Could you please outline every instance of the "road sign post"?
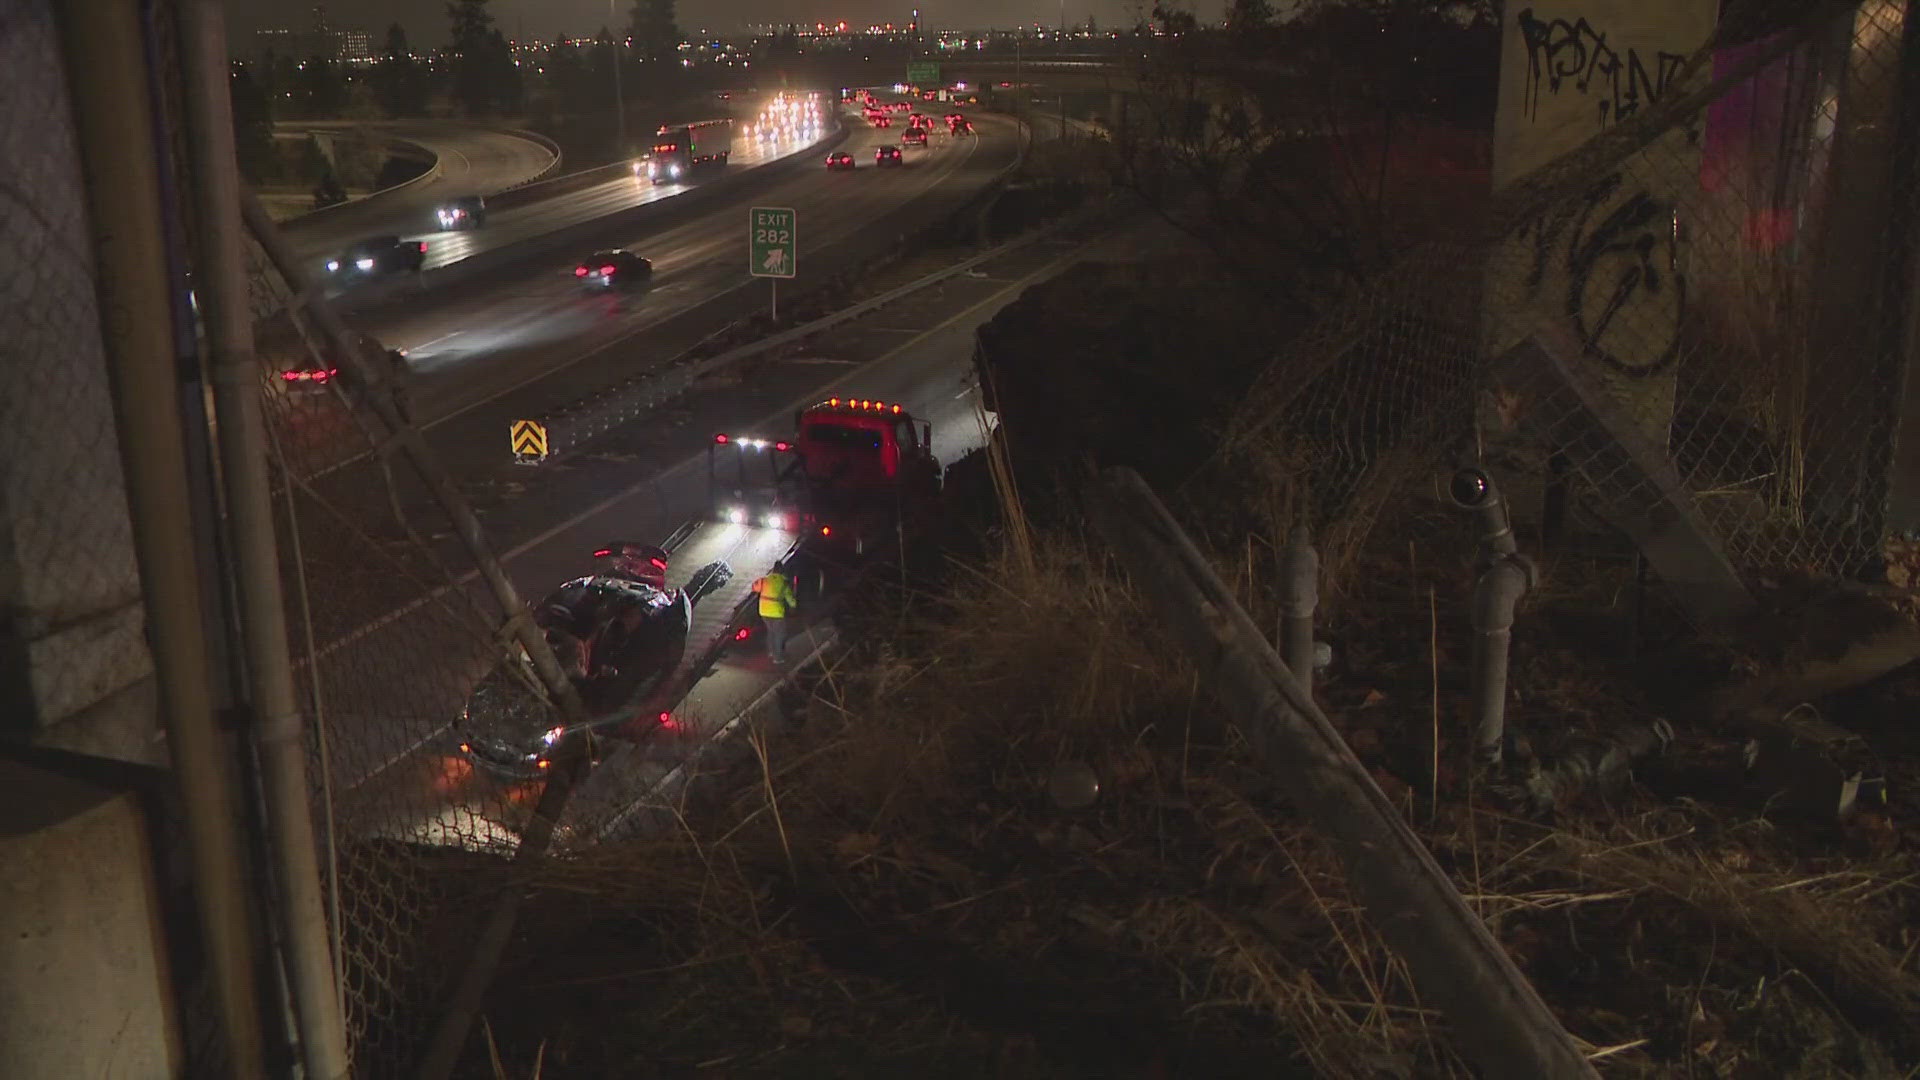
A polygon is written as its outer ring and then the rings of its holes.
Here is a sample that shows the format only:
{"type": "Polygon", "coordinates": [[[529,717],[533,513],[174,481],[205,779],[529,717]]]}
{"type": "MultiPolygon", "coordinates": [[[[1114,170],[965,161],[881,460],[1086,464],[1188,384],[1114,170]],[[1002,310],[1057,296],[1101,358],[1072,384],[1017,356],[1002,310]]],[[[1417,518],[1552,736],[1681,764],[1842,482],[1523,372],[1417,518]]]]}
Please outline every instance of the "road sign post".
{"type": "Polygon", "coordinates": [[[752,276],[769,278],[772,290],[770,308],[773,319],[777,322],[777,280],[795,278],[797,270],[797,214],[792,208],[754,207],[750,211],[749,250],[749,269],[752,276]]]}

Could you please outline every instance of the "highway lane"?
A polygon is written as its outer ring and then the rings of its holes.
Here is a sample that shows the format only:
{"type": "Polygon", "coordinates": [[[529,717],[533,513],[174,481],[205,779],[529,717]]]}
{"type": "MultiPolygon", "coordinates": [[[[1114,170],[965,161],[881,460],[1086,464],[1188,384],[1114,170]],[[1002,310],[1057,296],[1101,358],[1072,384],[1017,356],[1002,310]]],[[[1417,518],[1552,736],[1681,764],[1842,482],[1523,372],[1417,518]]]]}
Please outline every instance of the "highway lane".
{"type": "MultiPolygon", "coordinates": [[[[840,355],[789,357],[756,372],[751,389],[709,391],[672,420],[681,459],[636,464],[630,488],[576,514],[510,552],[505,564],[518,588],[531,598],[588,568],[590,550],[611,539],[660,539],[707,505],[705,453],[688,449],[708,444],[712,430],[777,433],[788,427],[796,405],[833,393],[858,393],[904,402],[934,425],[936,455],[947,465],[982,443],[985,429],[970,364],[974,330],[1027,288],[1093,251],[1074,243],[1037,244],[1019,264],[989,268],[989,276],[967,284],[964,294],[928,297],[914,312],[894,312],[850,331],[840,355]]],[[[412,613],[365,636],[321,665],[328,699],[337,704],[331,723],[338,828],[351,833],[499,851],[509,849],[538,796],[538,784],[506,784],[474,770],[459,753],[447,724],[456,716],[465,692],[488,664],[487,631],[450,606],[412,613]]],[[[695,747],[772,682],[772,674],[758,648],[750,644],[722,661],[659,728],[650,718],[629,740],[606,740],[606,758],[581,790],[563,825],[580,837],[681,763],[695,747]]],[[[715,553],[743,557],[777,539],[764,530],[736,526],[716,541],[726,551],[701,553],[674,566],[678,578],[715,553]]]]}
{"type": "Polygon", "coordinates": [[[444,200],[468,194],[490,194],[538,177],[554,161],[554,152],[537,140],[486,126],[455,121],[415,121],[371,122],[321,121],[276,125],[276,129],[336,133],[358,131],[400,139],[423,146],[437,156],[438,172],[430,179],[286,221],[281,228],[298,252],[309,255],[336,250],[359,236],[390,232],[409,233],[435,225],[433,209],[444,200]]]}
{"type": "MultiPolygon", "coordinates": [[[[575,320],[594,327],[611,316],[611,346],[594,357],[613,366],[585,382],[658,357],[622,346],[623,320],[667,319],[686,310],[689,293],[729,289],[744,280],[743,203],[664,230],[671,243],[645,249],[661,259],[663,279],[677,264],[699,268],[702,255],[710,262],[708,278],[692,272],[677,290],[668,283],[634,300],[579,299],[567,264],[547,268],[561,291],[541,294],[542,283],[484,287],[449,313],[401,310],[389,316],[403,333],[439,333],[448,341],[412,338],[428,390],[417,395],[423,410],[450,408],[467,372],[495,362],[511,373],[517,364],[563,362],[591,339],[563,331],[575,320]],[[502,318],[502,304],[536,327],[545,340],[519,357],[442,356],[466,330],[502,318]],[[436,386],[435,367],[451,373],[436,386]]],[[[474,622],[474,609],[459,596],[378,629],[320,664],[317,690],[333,723],[326,759],[334,783],[348,784],[405,755],[427,732],[442,728],[486,663],[491,629],[474,622]]],[[[819,162],[796,163],[792,176],[753,202],[779,202],[801,208],[802,273],[884,211],[926,205],[932,214],[946,201],[962,199],[1011,161],[1018,144],[1012,124],[981,117],[982,135],[908,151],[908,167],[875,171],[868,160],[853,174],[827,173],[819,162]]],[[[484,438],[490,467],[499,468],[504,429],[490,419],[477,429],[446,422],[429,430],[430,441],[445,453],[484,438]]],[[[435,806],[443,780],[407,787],[414,802],[435,806]]],[[[521,586],[535,594],[554,583],[545,567],[528,575],[521,586]]],[[[669,496],[663,488],[660,505],[673,515],[683,512],[687,491],[669,496]]],[[[856,145],[863,154],[898,131],[866,132],[856,145]]],[[[318,595],[294,598],[323,608],[328,601],[325,576],[312,580],[318,595]]],[[[834,368],[802,361],[792,369],[812,379],[834,368]]],[[[633,521],[631,526],[650,536],[656,522],[633,521]]],[[[371,477],[357,474],[341,486],[367,485],[371,477]]],[[[576,572],[583,553],[566,550],[576,572]]],[[[355,805],[379,805],[394,799],[357,800],[355,805]]],[[[759,393],[730,403],[761,399],[759,393]]],[[[704,501],[704,480],[695,500],[704,501]]]]}
{"type": "MultiPolygon", "coordinates": [[[[382,313],[359,324],[390,347],[406,349],[417,378],[424,423],[459,413],[536,373],[629,338],[704,301],[746,283],[746,201],[729,200],[690,219],[602,237],[594,247],[625,247],[653,260],[655,272],[651,287],[624,294],[582,286],[571,270],[591,249],[530,262],[511,280],[428,305],[382,313]]],[[[792,175],[774,187],[751,195],[751,204],[793,207],[798,215],[800,284],[814,269],[815,260],[871,225],[877,217],[921,199],[948,182],[982,181],[1012,158],[1011,130],[996,127],[992,137],[940,138],[927,150],[909,149],[905,168],[874,168],[874,147],[898,139],[894,131],[855,130],[841,146],[865,165],[851,173],[825,171],[819,154],[795,163],[792,175]],[[975,161],[981,143],[995,143],[993,150],[975,161]]],[[[603,372],[580,371],[579,376],[521,403],[521,407],[557,404],[610,381],[603,372]]],[[[639,357],[622,355],[614,366],[624,374],[639,357]]]]}
{"type": "MultiPolygon", "coordinates": [[[[423,270],[436,270],[481,252],[495,250],[619,211],[675,196],[723,176],[734,176],[784,157],[820,137],[823,131],[798,128],[768,137],[750,119],[737,122],[728,166],[685,180],[656,184],[644,177],[628,174],[615,176],[593,186],[528,203],[490,208],[486,227],[472,230],[442,230],[433,214],[436,207],[450,198],[471,194],[491,195],[533,176],[532,172],[508,183],[493,183],[488,177],[508,174],[479,168],[463,173],[469,180],[436,179],[369,201],[364,209],[343,208],[290,222],[286,232],[298,255],[324,270],[324,261],[360,237],[388,233],[428,243],[423,270]],[[353,216],[342,223],[325,220],[334,213],[353,216]]],[[[823,94],[820,99],[822,122],[829,118],[836,104],[823,94]]],[[[462,147],[457,152],[471,156],[473,149],[462,147]]]]}

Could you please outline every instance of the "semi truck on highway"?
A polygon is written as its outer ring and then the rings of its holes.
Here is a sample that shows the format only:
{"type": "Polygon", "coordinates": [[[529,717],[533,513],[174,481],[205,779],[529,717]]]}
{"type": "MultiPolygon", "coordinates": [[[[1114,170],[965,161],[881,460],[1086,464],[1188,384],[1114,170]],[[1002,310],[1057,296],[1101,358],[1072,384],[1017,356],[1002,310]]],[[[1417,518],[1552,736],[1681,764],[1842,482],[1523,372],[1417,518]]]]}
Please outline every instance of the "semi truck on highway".
{"type": "Polygon", "coordinates": [[[732,138],[732,119],[716,119],[662,127],[658,130],[648,163],[648,173],[653,182],[660,183],[689,178],[696,170],[724,167],[729,158],[732,138]]]}
{"type": "Polygon", "coordinates": [[[931,428],[895,402],[835,397],[800,410],[790,438],[719,434],[708,446],[709,504],[706,513],[684,524],[659,547],[616,542],[594,552],[595,572],[560,585],[533,613],[565,665],[570,665],[592,716],[579,724],[555,726],[524,655],[503,660],[474,688],[457,726],[462,753],[488,773],[511,782],[539,779],[566,743],[605,735],[640,742],[666,724],[687,692],[728,648],[753,636],[752,583],[781,562],[792,563],[804,595],[824,592],[828,574],[853,568],[893,537],[939,493],[939,467],[930,450],[931,428]]]}

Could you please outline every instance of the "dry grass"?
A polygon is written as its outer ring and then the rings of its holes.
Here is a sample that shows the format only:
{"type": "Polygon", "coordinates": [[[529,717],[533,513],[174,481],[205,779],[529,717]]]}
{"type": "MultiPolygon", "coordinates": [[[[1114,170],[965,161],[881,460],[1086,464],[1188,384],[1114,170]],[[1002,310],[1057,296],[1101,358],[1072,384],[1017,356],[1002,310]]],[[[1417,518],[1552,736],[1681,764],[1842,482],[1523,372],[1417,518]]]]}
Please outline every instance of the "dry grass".
{"type": "MultiPolygon", "coordinates": [[[[489,1008],[514,1061],[543,1060],[558,1075],[811,1075],[1050,1076],[1265,1075],[1299,1066],[1323,1077],[1466,1076],[1433,1002],[1420,1001],[1349,895],[1336,863],[1298,819],[1100,552],[1074,536],[1038,531],[1025,551],[954,569],[944,588],[821,678],[801,727],[764,731],[728,800],[689,809],[680,835],[597,849],[546,871],[537,919],[544,948],[519,957],[489,1008]],[[1046,792],[1060,762],[1088,763],[1102,783],[1092,809],[1059,810],[1046,792]]],[[[1643,788],[1532,818],[1464,780],[1455,681],[1466,651],[1449,585],[1458,552],[1380,553],[1332,620],[1338,633],[1378,632],[1321,690],[1332,714],[1549,1001],[1610,1076],[1899,1076],[1916,1061],[1920,987],[1912,968],[1920,870],[1901,849],[1833,849],[1712,793],[1664,799],[1643,788]],[[1434,708],[1444,731],[1437,785],[1428,776],[1434,708]],[[1369,613],[1421,615],[1389,633],[1369,613]],[[1438,626],[1428,623],[1428,595],[1441,598],[1438,626]]],[[[1591,729],[1632,708],[1601,662],[1558,655],[1543,643],[1515,671],[1536,722],[1559,710],[1591,729]]]]}

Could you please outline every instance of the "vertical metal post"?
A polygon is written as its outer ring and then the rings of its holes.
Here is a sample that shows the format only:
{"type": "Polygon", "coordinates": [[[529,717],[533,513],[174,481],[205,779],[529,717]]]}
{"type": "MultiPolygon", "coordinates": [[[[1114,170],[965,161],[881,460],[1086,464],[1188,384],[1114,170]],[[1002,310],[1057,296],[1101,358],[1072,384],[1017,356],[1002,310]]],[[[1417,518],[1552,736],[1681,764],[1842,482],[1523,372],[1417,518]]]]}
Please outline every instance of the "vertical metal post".
{"type": "Polygon", "coordinates": [[[196,904],[227,1075],[246,1080],[266,1075],[252,911],[242,852],[235,763],[215,720],[213,679],[207,650],[203,592],[197,560],[186,452],[172,369],[174,311],[166,272],[159,168],[154,145],[155,109],[146,88],[147,65],[138,0],[95,0],[82,4],[56,4],[83,173],[107,357],[160,703],[188,836],[196,904]]]}
{"type": "Polygon", "coordinates": [[[1306,692],[1311,693],[1314,673],[1314,614],[1317,604],[1318,555],[1311,542],[1309,530],[1304,525],[1293,528],[1282,558],[1281,575],[1281,618],[1279,643],[1282,660],[1306,692]]]}
{"type": "Polygon", "coordinates": [[[1504,715],[1507,693],[1512,626],[1518,602],[1535,582],[1533,562],[1519,553],[1507,509],[1491,477],[1478,469],[1464,469],[1455,475],[1449,493],[1459,506],[1474,513],[1479,524],[1482,571],[1477,582],[1472,615],[1475,632],[1472,661],[1472,708],[1474,720],[1474,753],[1478,763],[1496,766],[1503,757],[1504,715]]]}
{"type": "Polygon", "coordinates": [[[770,318],[777,325],[778,321],[777,288],[778,278],[770,278],[771,297],[770,302],[770,318]]]}
{"type": "Polygon", "coordinates": [[[271,840],[270,853],[280,893],[286,969],[307,1076],[316,1080],[347,1077],[349,1066],[337,971],[332,954],[311,812],[305,731],[290,659],[251,321],[238,172],[234,146],[223,10],[217,0],[188,0],[182,5],[185,87],[195,202],[195,246],[218,423],[218,448],[227,497],[229,549],[233,552],[244,658],[271,840]]]}

